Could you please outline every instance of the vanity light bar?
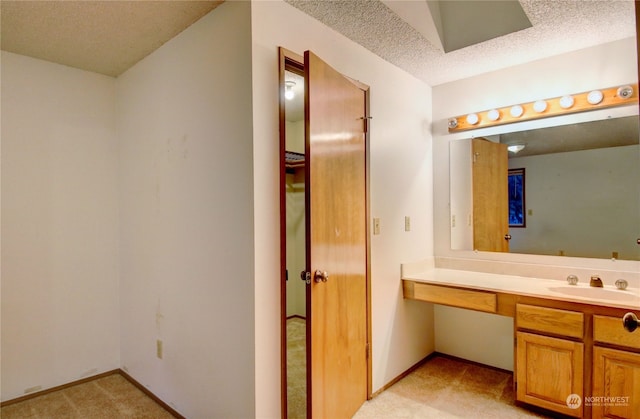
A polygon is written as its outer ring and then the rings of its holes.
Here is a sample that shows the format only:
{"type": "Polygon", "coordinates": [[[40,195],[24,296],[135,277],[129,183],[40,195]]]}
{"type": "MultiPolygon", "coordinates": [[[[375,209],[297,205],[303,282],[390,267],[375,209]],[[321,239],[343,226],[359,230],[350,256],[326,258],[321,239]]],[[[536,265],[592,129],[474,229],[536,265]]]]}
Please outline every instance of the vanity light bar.
{"type": "Polygon", "coordinates": [[[576,94],[503,107],[454,117],[449,119],[448,124],[450,133],[529,120],[561,115],[638,103],[638,85],[637,83],[576,94]]]}

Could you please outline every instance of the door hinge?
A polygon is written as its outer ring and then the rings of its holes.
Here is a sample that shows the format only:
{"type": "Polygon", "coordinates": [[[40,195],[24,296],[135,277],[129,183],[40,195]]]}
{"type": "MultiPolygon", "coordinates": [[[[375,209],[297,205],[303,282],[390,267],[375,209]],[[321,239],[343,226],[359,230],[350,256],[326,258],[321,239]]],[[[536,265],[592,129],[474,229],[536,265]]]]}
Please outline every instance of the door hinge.
{"type": "Polygon", "coordinates": [[[363,129],[364,129],[364,133],[367,133],[369,129],[368,127],[369,125],[369,120],[373,119],[372,118],[371,116],[363,116],[365,117],[356,118],[363,120],[364,124],[363,129]]]}
{"type": "Polygon", "coordinates": [[[366,355],[366,359],[369,359],[370,355],[370,344],[368,343],[366,343],[365,348],[366,355]]]}

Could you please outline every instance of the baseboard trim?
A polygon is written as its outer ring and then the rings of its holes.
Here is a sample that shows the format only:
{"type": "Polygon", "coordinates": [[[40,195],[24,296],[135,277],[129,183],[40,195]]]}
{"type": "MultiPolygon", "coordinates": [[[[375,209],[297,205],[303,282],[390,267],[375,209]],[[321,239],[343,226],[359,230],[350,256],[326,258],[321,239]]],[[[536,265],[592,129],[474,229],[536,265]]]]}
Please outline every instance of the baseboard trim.
{"type": "Polygon", "coordinates": [[[408,369],[390,381],[378,390],[371,395],[370,399],[372,399],[391,387],[392,386],[410,374],[426,362],[440,354],[436,352],[432,352],[432,353],[428,355],[416,363],[408,369]]]}
{"type": "Polygon", "coordinates": [[[120,373],[120,369],[116,369],[88,377],[77,380],[64,384],[47,389],[31,393],[9,400],[0,403],[0,407],[3,407],[44,395],[61,390],[77,385],[82,384],[98,379],[112,375],[120,373]]]}
{"type": "Polygon", "coordinates": [[[187,419],[179,413],[172,407],[166,403],[158,397],[148,389],[123,370],[120,369],[116,371],[133,385],[166,410],[173,416],[178,419],[187,419]]]}

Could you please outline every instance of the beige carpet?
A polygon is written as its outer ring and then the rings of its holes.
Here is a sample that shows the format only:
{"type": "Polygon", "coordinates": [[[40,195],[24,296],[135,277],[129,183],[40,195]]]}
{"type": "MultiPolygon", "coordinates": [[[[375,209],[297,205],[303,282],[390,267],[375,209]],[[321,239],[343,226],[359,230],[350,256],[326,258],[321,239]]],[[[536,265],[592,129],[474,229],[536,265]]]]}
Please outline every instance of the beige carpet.
{"type": "Polygon", "coordinates": [[[287,320],[287,410],[289,419],[299,419],[306,418],[306,353],[306,320],[299,318],[291,318],[287,320]]]}
{"type": "MultiPolygon", "coordinates": [[[[546,417],[515,406],[511,373],[437,355],[372,400],[365,402],[353,419],[458,418],[491,419],[542,418],[546,417]]],[[[60,419],[64,418],[85,419],[170,419],[172,415],[118,374],[108,376],[4,407],[0,411],[0,418],[5,419],[60,419]]],[[[306,397],[304,320],[294,319],[287,324],[287,333],[291,333],[288,346],[289,360],[292,374],[289,381],[289,418],[304,418],[306,414],[306,397]]]]}
{"type": "Polygon", "coordinates": [[[436,356],[423,364],[406,377],[373,399],[366,402],[355,415],[354,419],[376,418],[383,419],[419,418],[423,419],[438,418],[448,419],[459,418],[490,419],[541,418],[545,417],[516,406],[514,400],[512,373],[440,356],[436,356]]]}
{"type": "Polygon", "coordinates": [[[67,388],[3,407],[0,411],[0,418],[5,419],[130,419],[153,419],[174,418],[171,414],[165,410],[119,374],[114,374],[67,388]]]}

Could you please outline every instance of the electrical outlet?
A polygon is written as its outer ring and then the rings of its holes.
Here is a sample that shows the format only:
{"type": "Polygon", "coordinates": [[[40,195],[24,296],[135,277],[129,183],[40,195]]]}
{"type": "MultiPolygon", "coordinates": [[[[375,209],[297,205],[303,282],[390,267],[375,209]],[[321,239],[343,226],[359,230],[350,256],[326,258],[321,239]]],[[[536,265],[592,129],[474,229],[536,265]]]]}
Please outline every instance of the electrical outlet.
{"type": "Polygon", "coordinates": [[[405,230],[406,232],[410,231],[410,218],[409,216],[405,216],[405,230]]]}
{"type": "Polygon", "coordinates": [[[158,359],[163,359],[163,343],[161,340],[157,340],[156,350],[157,352],[156,354],[158,359]]]}

